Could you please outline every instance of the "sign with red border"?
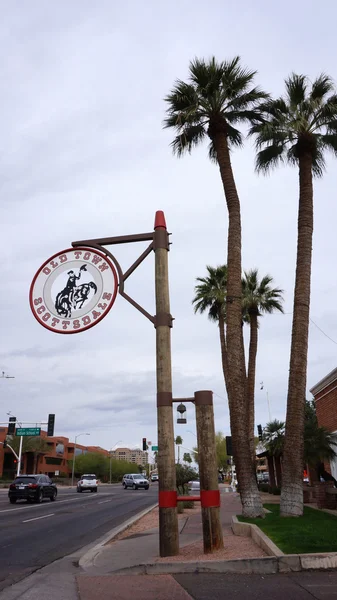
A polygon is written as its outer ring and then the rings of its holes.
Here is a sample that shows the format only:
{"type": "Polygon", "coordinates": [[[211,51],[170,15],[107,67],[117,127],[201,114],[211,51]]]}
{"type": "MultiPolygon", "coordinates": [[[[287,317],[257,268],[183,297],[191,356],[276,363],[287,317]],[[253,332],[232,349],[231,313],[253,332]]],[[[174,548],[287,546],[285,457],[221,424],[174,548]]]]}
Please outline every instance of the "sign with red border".
{"type": "Polygon", "coordinates": [[[118,288],[118,279],[115,267],[108,257],[95,249],[87,247],[75,247],[55,254],[43,263],[35,275],[31,284],[29,297],[31,309],[35,318],[44,327],[57,333],[68,334],[78,333],[94,326],[105,317],[111,308],[115,300],[118,288]]]}

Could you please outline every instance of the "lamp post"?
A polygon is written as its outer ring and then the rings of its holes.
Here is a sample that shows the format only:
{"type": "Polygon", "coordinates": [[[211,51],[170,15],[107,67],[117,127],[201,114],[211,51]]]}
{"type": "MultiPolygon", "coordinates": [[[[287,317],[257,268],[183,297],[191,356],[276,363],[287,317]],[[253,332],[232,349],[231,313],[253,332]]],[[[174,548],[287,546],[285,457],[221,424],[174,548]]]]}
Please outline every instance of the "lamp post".
{"type": "Polygon", "coordinates": [[[193,435],[197,438],[197,435],[193,432],[189,430],[187,430],[187,433],[191,433],[193,435]]]}
{"type": "Polygon", "coordinates": [[[76,444],[77,438],[82,435],[90,435],[90,433],[81,433],[76,436],[75,435],[74,453],[73,457],[72,472],[72,480],[71,484],[73,487],[74,478],[75,466],[75,462],[76,444]]]}
{"type": "Polygon", "coordinates": [[[117,445],[123,441],[121,440],[118,441],[118,442],[114,444],[114,445],[110,450],[110,469],[109,482],[111,485],[112,473],[112,452],[117,445]]]}

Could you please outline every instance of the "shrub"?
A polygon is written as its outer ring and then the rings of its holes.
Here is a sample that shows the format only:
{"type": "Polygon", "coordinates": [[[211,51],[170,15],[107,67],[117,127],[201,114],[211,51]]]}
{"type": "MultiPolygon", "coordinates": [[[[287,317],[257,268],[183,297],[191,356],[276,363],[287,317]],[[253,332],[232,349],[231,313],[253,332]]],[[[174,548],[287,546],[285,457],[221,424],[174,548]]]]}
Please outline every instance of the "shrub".
{"type": "Polygon", "coordinates": [[[259,483],[258,486],[259,491],[267,493],[271,493],[269,484],[263,483],[259,483]]]}
{"type": "MultiPolygon", "coordinates": [[[[178,512],[182,513],[184,508],[193,508],[194,506],[194,502],[192,501],[181,501],[183,502],[178,502],[178,512]],[[179,511],[179,506],[181,505],[182,510],[179,511]]],[[[188,496],[189,494],[189,490],[187,485],[183,485],[177,487],[178,496],[188,496]]]]}

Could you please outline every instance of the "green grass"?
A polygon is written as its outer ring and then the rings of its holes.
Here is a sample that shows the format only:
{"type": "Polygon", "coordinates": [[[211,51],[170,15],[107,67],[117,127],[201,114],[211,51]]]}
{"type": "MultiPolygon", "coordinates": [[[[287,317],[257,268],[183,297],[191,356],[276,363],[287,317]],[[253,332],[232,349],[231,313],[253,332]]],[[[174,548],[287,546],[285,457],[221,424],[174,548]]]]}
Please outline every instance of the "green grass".
{"type": "Polygon", "coordinates": [[[265,519],[250,519],[238,516],[239,521],[256,524],[285,554],[313,553],[324,552],[337,552],[337,517],[308,507],[304,507],[304,513],[302,517],[295,518],[291,517],[280,517],[279,511],[280,507],[276,504],[267,504],[263,506],[272,512],[266,515],[265,519]]]}

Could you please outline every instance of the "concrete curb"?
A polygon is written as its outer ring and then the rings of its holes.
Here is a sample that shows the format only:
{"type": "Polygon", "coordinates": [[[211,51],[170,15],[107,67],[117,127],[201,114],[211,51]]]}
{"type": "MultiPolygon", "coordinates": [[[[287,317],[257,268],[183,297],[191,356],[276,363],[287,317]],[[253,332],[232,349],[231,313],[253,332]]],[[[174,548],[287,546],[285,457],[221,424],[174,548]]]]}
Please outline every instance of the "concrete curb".
{"type": "Polygon", "coordinates": [[[337,567],[337,553],[324,553],[320,554],[288,555],[258,558],[215,561],[179,562],[154,563],[142,564],[112,572],[115,575],[148,575],[171,574],[214,573],[265,574],[286,573],[310,570],[330,570],[337,567]]]}
{"type": "Polygon", "coordinates": [[[89,568],[94,566],[94,562],[96,557],[103,549],[105,545],[119,534],[127,529],[136,522],[150,512],[156,507],[159,506],[157,502],[146,509],[138,513],[123,523],[119,526],[109,531],[95,546],[91,548],[80,558],[79,563],[79,567],[85,570],[89,568]]]}
{"type": "Polygon", "coordinates": [[[256,544],[269,556],[273,556],[277,557],[284,556],[284,554],[270,539],[257,525],[238,521],[238,517],[234,516],[232,518],[232,523],[231,527],[234,534],[238,536],[251,537],[256,544]]]}

